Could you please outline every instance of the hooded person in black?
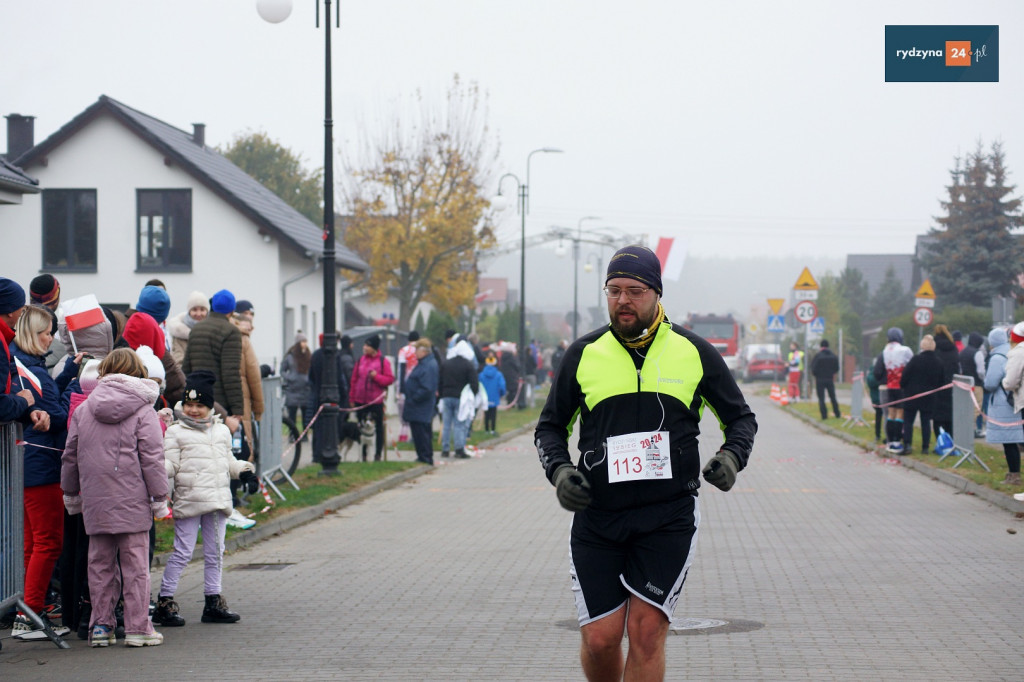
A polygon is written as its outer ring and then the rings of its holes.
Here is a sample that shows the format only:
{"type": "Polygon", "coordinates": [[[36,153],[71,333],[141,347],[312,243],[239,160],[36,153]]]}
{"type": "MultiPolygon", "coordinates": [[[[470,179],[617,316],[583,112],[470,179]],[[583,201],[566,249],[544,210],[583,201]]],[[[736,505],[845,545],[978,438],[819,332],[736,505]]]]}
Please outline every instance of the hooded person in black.
{"type": "Polygon", "coordinates": [[[915,417],[920,414],[922,445],[922,454],[927,453],[930,445],[932,416],[937,394],[929,393],[943,385],[943,366],[935,353],[936,343],[932,335],[924,335],[920,343],[920,352],[909,361],[901,377],[901,387],[907,400],[904,404],[903,438],[904,452],[910,453],[912,449],[913,428],[915,417]]]}
{"type": "MultiPolygon", "coordinates": [[[[935,348],[935,353],[943,368],[942,386],[951,383],[954,375],[960,373],[959,355],[951,334],[945,325],[939,324],[934,328],[935,348]]],[[[952,388],[940,391],[936,394],[933,417],[933,424],[936,435],[940,427],[952,436],[952,388]]]]}
{"type": "Polygon", "coordinates": [[[810,370],[815,379],[816,389],[822,421],[828,418],[825,400],[825,395],[827,391],[836,418],[840,418],[841,414],[835,392],[834,377],[839,371],[839,362],[837,356],[830,350],[828,341],[824,339],[820,343],[820,350],[815,356],[811,364],[810,370]]]}

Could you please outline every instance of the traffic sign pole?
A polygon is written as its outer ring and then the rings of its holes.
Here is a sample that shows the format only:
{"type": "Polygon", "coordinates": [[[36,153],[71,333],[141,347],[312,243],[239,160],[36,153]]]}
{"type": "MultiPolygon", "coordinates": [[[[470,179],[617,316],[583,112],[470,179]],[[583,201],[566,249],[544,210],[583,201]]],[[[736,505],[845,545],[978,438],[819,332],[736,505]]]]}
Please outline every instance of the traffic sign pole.
{"type": "Polygon", "coordinates": [[[807,267],[804,267],[794,286],[793,291],[794,299],[797,303],[794,309],[794,315],[797,320],[805,325],[805,334],[803,360],[803,368],[801,382],[804,386],[804,395],[810,398],[810,381],[808,367],[808,361],[810,345],[810,324],[817,316],[817,308],[814,302],[818,296],[819,285],[807,267]]]}

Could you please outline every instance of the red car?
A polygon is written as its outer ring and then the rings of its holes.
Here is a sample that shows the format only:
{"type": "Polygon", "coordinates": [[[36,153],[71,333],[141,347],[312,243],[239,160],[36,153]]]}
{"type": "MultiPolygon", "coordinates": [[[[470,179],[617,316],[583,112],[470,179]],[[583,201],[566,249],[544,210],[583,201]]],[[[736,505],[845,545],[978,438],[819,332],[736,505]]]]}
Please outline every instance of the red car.
{"type": "Polygon", "coordinates": [[[745,347],[743,357],[742,378],[744,382],[751,382],[758,379],[764,379],[776,381],[780,381],[786,376],[787,364],[783,358],[778,344],[759,344],[745,347]]]}

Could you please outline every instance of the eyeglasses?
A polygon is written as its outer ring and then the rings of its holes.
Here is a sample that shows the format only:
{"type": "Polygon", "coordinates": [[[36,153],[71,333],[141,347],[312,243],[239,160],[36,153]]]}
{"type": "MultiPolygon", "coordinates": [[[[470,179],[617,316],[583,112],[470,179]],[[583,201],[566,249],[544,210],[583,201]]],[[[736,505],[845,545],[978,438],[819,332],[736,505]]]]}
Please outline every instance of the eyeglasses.
{"type": "Polygon", "coordinates": [[[622,293],[625,292],[628,298],[635,301],[641,299],[650,288],[638,287],[628,287],[624,289],[617,286],[607,286],[602,289],[609,299],[615,300],[619,299],[622,293]]]}

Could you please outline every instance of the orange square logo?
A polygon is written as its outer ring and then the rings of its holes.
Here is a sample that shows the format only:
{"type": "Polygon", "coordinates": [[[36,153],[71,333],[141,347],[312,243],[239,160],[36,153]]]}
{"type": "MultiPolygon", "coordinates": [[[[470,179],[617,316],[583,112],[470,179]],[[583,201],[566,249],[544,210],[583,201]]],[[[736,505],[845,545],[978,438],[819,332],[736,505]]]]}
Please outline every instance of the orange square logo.
{"type": "Polygon", "coordinates": [[[945,56],[945,66],[971,66],[971,41],[946,41],[945,56]]]}

